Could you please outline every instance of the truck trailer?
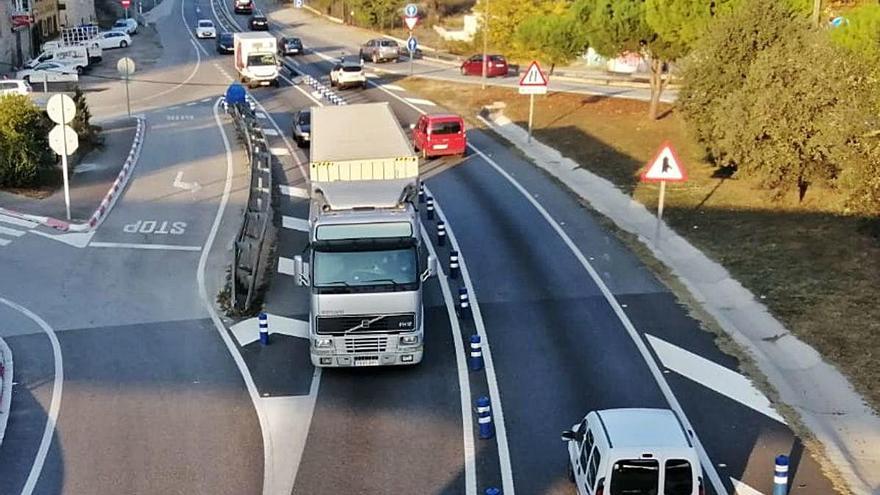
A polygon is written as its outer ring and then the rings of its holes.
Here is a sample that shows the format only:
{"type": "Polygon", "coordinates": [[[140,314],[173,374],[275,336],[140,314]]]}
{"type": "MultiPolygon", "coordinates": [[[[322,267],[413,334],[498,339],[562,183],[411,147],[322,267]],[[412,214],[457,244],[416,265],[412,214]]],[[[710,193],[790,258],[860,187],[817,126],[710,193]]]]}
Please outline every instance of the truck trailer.
{"type": "Polygon", "coordinates": [[[419,186],[418,161],[388,103],[363,104],[312,108],[311,127],[309,245],[305,256],[294,256],[295,283],[310,287],[310,352],[312,363],[319,367],[411,365],[421,362],[423,354],[424,319],[423,312],[423,283],[436,272],[436,259],[423,253],[418,212],[415,203],[419,186]]]}
{"type": "Polygon", "coordinates": [[[234,33],[234,59],[235,67],[239,74],[241,83],[251,86],[258,86],[267,85],[278,86],[279,63],[276,57],[277,49],[277,39],[269,33],[247,32],[241,33],[234,33]]]}

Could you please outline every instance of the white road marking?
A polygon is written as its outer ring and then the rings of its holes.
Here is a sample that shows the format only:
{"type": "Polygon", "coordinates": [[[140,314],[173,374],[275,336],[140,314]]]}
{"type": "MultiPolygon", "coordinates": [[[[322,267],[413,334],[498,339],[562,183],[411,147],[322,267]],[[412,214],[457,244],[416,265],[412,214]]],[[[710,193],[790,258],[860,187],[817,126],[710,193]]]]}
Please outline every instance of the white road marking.
{"type": "Polygon", "coordinates": [[[309,94],[311,95],[313,99],[318,99],[322,98],[321,93],[317,91],[313,91],[309,94]]]}
{"type": "Polygon", "coordinates": [[[199,102],[188,102],[190,103],[187,103],[184,105],[188,107],[191,106],[195,105],[199,102]]]}
{"type": "Polygon", "coordinates": [[[271,147],[269,150],[272,155],[279,156],[285,156],[290,155],[289,151],[285,148],[279,147],[271,147]]]}
{"type": "Polygon", "coordinates": [[[176,188],[187,190],[194,192],[200,191],[201,187],[198,182],[185,182],[182,180],[184,171],[178,171],[172,185],[176,188]]]}
{"type": "Polygon", "coordinates": [[[404,99],[413,104],[427,106],[435,106],[437,105],[433,102],[428,100],[417,98],[408,97],[404,99]]]}
{"type": "Polygon", "coordinates": [[[365,73],[365,77],[370,79],[379,78],[380,76],[376,74],[372,73],[365,73]]]}
{"type": "MultiPolygon", "coordinates": [[[[447,220],[447,233],[450,243],[459,254],[459,265],[462,278],[468,293],[474,323],[481,340],[485,370],[493,414],[493,421],[495,425],[496,439],[502,482],[502,493],[513,495],[516,492],[513,477],[501,397],[494,368],[494,363],[488,336],[475,290],[460,246],[452,228],[447,220]]],[[[435,201],[435,208],[439,217],[449,219],[444,214],[439,202],[435,201]]],[[[425,190],[428,195],[433,196],[426,185],[425,190]]]]}
{"type": "Polygon", "coordinates": [[[138,220],[132,223],[124,225],[122,230],[126,233],[155,234],[158,235],[181,235],[185,233],[187,226],[186,222],[179,221],[157,220],[138,220]]]}
{"type": "Polygon", "coordinates": [[[220,99],[213,106],[214,119],[224,145],[226,158],[226,176],[224,188],[218,208],[199,260],[197,272],[197,281],[200,295],[204,307],[210,316],[216,328],[240,372],[244,381],[258,418],[263,438],[264,462],[263,495],[273,495],[283,491],[275,487],[273,474],[275,467],[275,458],[267,409],[262,402],[251,374],[241,354],[235,345],[215,309],[213,303],[213,297],[208,296],[205,280],[205,272],[207,261],[221,223],[223,215],[227,205],[232,187],[233,168],[233,158],[230,144],[223,127],[218,110],[220,99]]]}
{"type": "Polygon", "coordinates": [[[6,246],[11,243],[11,240],[7,239],[4,239],[0,238],[0,246],[6,246]]]}
{"type": "Polygon", "coordinates": [[[268,136],[277,136],[280,134],[277,130],[269,128],[266,128],[262,129],[264,134],[268,136]]]}
{"type": "Polygon", "coordinates": [[[396,91],[402,91],[400,92],[406,91],[405,88],[392,84],[383,84],[382,86],[387,89],[393,90],[396,91]]]}
{"type": "Polygon", "coordinates": [[[774,410],[770,402],[754,385],[749,379],[738,373],[698,355],[649,334],[644,335],[655,351],[663,366],[691,380],[715,391],[771,418],[781,423],[786,424],[785,420],[774,410]]]}
{"type": "Polygon", "coordinates": [[[171,121],[179,121],[194,120],[194,115],[166,115],[166,120],[171,121]]]}
{"type": "Polygon", "coordinates": [[[0,234],[8,235],[11,236],[15,237],[19,237],[25,234],[27,232],[19,230],[0,226],[0,234]]]}
{"type": "MultiPolygon", "coordinates": [[[[451,292],[447,278],[443,270],[438,267],[437,276],[445,302],[453,336],[459,385],[462,421],[463,447],[465,474],[465,485],[466,495],[477,495],[476,478],[476,457],[474,441],[473,419],[471,405],[471,391],[469,381],[468,369],[464,361],[465,351],[460,325],[454,308],[456,303],[451,292]]],[[[437,254],[424,225],[421,224],[421,233],[430,254],[437,259],[437,254]]]]}
{"type": "Polygon", "coordinates": [[[306,199],[310,197],[307,189],[291,186],[283,185],[279,185],[279,188],[282,195],[306,199]]]}
{"type": "Polygon", "coordinates": [[[283,274],[293,276],[295,275],[294,264],[294,260],[289,258],[279,257],[278,262],[278,267],[277,272],[283,274]]]}
{"type": "Polygon", "coordinates": [[[307,232],[309,231],[309,223],[307,219],[303,219],[287,216],[282,216],[282,224],[283,228],[307,232]]]}
{"type": "MultiPolygon", "coordinates": [[[[270,334],[280,334],[307,339],[309,338],[309,322],[271,314],[267,314],[268,329],[270,334]]],[[[240,346],[245,346],[259,340],[259,320],[256,316],[233,325],[230,330],[240,346]]]]}
{"type": "Polygon", "coordinates": [[[763,495],[762,493],[756,490],[743,482],[738,480],[731,477],[730,479],[732,484],[734,488],[734,495],[763,495]]]}
{"type": "Polygon", "coordinates": [[[33,230],[32,233],[57,241],[79,248],[85,248],[89,243],[96,231],[67,233],[54,235],[37,230],[33,230]]]}
{"type": "Polygon", "coordinates": [[[27,228],[30,229],[35,228],[39,223],[15,217],[2,214],[0,214],[0,222],[27,228]]]}
{"type": "Polygon", "coordinates": [[[255,112],[255,115],[257,119],[267,119],[267,115],[265,113],[259,112],[255,112]]]}
{"type": "Polygon", "coordinates": [[[201,102],[206,103],[211,101],[211,98],[209,97],[207,98],[203,98],[205,99],[200,100],[201,102]]]}
{"type": "Polygon", "coordinates": [[[54,364],[54,375],[52,389],[52,395],[46,422],[41,441],[28,477],[21,492],[22,495],[32,495],[38,481],[54,435],[60,408],[63,384],[63,361],[60,346],[54,330],[41,318],[26,308],[4,298],[0,297],[0,302],[14,310],[21,313],[36,323],[46,334],[52,347],[54,364]]]}
{"type": "Polygon", "coordinates": [[[178,245],[158,244],[147,244],[127,243],[105,242],[96,242],[98,241],[89,243],[89,247],[104,248],[138,249],[145,250],[158,250],[181,251],[192,251],[194,252],[203,250],[201,246],[178,245]]]}

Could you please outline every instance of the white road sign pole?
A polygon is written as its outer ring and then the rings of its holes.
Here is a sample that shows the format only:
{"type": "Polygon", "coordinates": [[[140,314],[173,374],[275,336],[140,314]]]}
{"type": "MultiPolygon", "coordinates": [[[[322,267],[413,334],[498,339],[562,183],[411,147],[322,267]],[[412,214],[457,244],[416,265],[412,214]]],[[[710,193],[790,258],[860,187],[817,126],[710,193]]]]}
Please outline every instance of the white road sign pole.
{"type": "MultiPolygon", "coordinates": [[[[67,140],[65,137],[63,147],[62,162],[62,166],[66,212],[67,220],[71,221],[70,201],[69,184],[68,161],[68,155],[67,140]]],[[[61,104],[62,125],[66,127],[65,105],[61,104]]]]}
{"type": "Polygon", "coordinates": [[[128,117],[131,117],[130,99],[129,88],[129,75],[127,71],[126,70],[125,78],[126,100],[128,117]]]}

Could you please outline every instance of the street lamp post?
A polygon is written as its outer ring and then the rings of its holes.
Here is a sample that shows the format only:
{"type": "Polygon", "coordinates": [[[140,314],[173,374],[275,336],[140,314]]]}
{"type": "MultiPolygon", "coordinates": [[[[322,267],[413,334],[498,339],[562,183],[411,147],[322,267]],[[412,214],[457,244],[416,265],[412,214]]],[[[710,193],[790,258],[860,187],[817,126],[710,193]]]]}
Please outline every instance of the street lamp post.
{"type": "Polygon", "coordinates": [[[488,63],[487,52],[488,42],[489,20],[489,0],[483,0],[485,3],[483,24],[483,52],[482,65],[481,88],[485,90],[487,83],[487,67],[488,63]]]}

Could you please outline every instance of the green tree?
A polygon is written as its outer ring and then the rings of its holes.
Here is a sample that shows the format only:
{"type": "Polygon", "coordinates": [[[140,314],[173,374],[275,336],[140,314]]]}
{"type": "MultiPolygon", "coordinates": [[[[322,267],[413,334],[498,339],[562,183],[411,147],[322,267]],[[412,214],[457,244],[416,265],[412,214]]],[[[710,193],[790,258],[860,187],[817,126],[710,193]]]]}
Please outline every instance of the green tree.
{"type": "Polygon", "coordinates": [[[830,31],[832,40],[839,45],[849,50],[854,54],[874,63],[880,63],[880,4],[864,4],[848,12],[845,16],[847,23],[830,31]]]}
{"type": "Polygon", "coordinates": [[[77,134],[80,142],[81,147],[88,147],[93,145],[100,144],[99,128],[90,124],[91,114],[87,101],[81,89],[77,86],[74,93],[73,98],[76,108],[76,114],[70,125],[77,134]]]}
{"type": "Polygon", "coordinates": [[[865,136],[860,144],[860,153],[857,160],[850,162],[841,175],[841,185],[847,193],[847,206],[852,211],[875,217],[875,224],[880,224],[880,131],[876,135],[865,136]]]}
{"type": "Polygon", "coordinates": [[[0,97],[0,187],[24,187],[34,185],[42,172],[52,167],[55,162],[55,157],[48,145],[48,133],[50,126],[45,114],[26,96],[15,95],[0,97]]]}
{"type": "Polygon", "coordinates": [[[717,0],[713,1],[699,0],[646,0],[646,20],[650,27],[667,42],[677,44],[682,53],[692,47],[705,32],[713,18],[730,12],[740,0],[717,0]]]}
{"type": "Polygon", "coordinates": [[[585,51],[587,43],[585,34],[579,23],[573,15],[567,14],[563,15],[545,14],[526,19],[518,28],[515,39],[520,51],[550,65],[550,74],[552,74],[556,65],[569,62],[585,51]]]}
{"type": "Polygon", "coordinates": [[[513,41],[513,37],[521,23],[532,16],[541,14],[539,3],[534,0],[479,0],[473,10],[483,16],[488,8],[488,29],[489,43],[496,47],[509,47],[513,41]]]}
{"type": "Polygon", "coordinates": [[[705,145],[710,156],[719,165],[727,165],[722,150],[715,145],[722,140],[728,131],[728,126],[718,124],[716,117],[722,115],[716,108],[724,98],[742,87],[752,64],[761,52],[778,42],[808,28],[806,20],[777,0],[743,0],[729,15],[723,15],[712,21],[711,26],[680,65],[680,72],[683,85],[678,94],[677,106],[682,112],[696,138],[705,145]]]}

